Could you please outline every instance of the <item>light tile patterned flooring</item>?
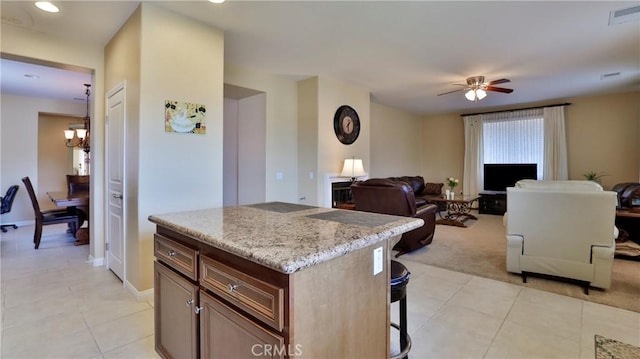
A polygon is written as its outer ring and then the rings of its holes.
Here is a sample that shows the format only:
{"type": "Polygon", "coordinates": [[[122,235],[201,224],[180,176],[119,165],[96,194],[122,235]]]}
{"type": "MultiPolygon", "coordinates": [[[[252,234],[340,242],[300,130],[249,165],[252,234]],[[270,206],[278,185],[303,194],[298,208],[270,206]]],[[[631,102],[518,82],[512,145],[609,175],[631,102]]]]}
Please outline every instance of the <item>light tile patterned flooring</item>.
{"type": "MultiPolygon", "coordinates": [[[[71,236],[65,234],[65,226],[46,226],[39,251],[34,250],[32,243],[33,225],[2,233],[0,248],[2,319],[0,348],[1,358],[158,358],[153,347],[153,303],[136,301],[113,274],[103,267],[92,267],[87,264],[88,246],[73,247],[71,236]]],[[[640,346],[640,314],[559,295],[455,272],[401,259],[412,273],[408,289],[409,332],[413,341],[410,358],[441,358],[448,359],[471,358],[594,358],[594,335],[599,334],[613,339],[640,346]]],[[[398,323],[398,303],[393,303],[391,309],[392,320],[398,323]]]]}
{"type": "Polygon", "coordinates": [[[73,246],[73,237],[65,233],[66,225],[44,226],[42,242],[38,250],[33,249],[33,226],[24,226],[1,234],[0,251],[2,317],[0,349],[2,359],[19,358],[31,359],[45,358],[159,358],[154,350],[153,338],[153,302],[138,302],[117,277],[104,267],[93,267],[86,263],[89,251],[89,246],[73,246]]]}

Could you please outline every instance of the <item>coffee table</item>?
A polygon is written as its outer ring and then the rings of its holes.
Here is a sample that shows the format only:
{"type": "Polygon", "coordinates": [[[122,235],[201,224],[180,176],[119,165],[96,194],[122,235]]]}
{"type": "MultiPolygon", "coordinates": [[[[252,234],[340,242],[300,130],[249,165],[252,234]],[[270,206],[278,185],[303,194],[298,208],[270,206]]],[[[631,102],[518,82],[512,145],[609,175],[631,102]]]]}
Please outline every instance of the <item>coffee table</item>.
{"type": "Polygon", "coordinates": [[[436,224],[441,224],[462,227],[467,227],[464,222],[469,219],[477,220],[478,218],[470,213],[473,202],[479,199],[480,197],[476,195],[457,195],[452,199],[447,199],[444,195],[440,197],[430,198],[429,201],[438,204],[443,202],[446,206],[446,211],[439,211],[438,214],[440,218],[436,220],[436,224]]]}

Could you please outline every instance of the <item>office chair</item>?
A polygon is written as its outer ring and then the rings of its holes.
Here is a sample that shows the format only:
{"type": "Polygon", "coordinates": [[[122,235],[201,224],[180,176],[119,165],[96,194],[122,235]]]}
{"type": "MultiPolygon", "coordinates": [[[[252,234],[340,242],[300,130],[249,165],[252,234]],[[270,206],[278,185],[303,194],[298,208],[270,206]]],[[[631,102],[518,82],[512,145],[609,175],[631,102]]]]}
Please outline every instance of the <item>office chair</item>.
{"type": "MultiPolygon", "coordinates": [[[[19,187],[18,185],[12,185],[7,191],[4,197],[0,197],[1,203],[1,214],[4,214],[10,212],[12,207],[13,202],[19,187]]],[[[7,228],[12,228],[17,229],[17,225],[13,224],[1,224],[0,228],[3,232],[7,232],[7,228]]]]}
{"type": "Polygon", "coordinates": [[[82,220],[78,210],[75,208],[58,209],[42,211],[39,206],[38,200],[30,180],[29,177],[24,177],[22,180],[27,190],[33,206],[35,218],[34,248],[38,249],[40,244],[42,233],[42,228],[44,225],[64,223],[68,223],[74,236],[77,230],[82,224],[82,220]]]}

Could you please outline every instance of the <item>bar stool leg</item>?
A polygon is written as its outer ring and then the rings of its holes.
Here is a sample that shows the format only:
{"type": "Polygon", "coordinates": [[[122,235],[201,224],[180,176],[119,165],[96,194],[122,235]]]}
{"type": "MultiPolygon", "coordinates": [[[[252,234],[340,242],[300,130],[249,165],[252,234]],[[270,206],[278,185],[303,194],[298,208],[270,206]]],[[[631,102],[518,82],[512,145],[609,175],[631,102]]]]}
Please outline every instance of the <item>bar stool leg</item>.
{"type": "MultiPolygon", "coordinates": [[[[407,321],[407,301],[405,295],[400,301],[400,343],[401,349],[407,348],[408,344],[408,339],[407,341],[408,336],[407,321]]],[[[402,358],[404,359],[408,359],[408,354],[402,358]]]]}

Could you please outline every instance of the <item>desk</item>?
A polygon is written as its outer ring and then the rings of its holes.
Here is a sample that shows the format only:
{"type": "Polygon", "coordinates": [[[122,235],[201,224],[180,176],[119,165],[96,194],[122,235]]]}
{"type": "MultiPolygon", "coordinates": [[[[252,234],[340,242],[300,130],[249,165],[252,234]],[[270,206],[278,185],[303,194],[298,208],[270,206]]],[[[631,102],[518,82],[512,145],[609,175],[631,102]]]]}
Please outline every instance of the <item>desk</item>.
{"type": "Polygon", "coordinates": [[[616,210],[615,225],[620,229],[624,229],[628,234],[630,240],[640,245],[640,210],[625,208],[627,209],[620,209],[616,210]]]}
{"type": "Polygon", "coordinates": [[[453,199],[446,199],[445,196],[430,198],[428,201],[437,204],[442,203],[446,203],[446,215],[443,216],[442,211],[437,211],[440,219],[436,220],[436,224],[441,224],[462,227],[467,227],[464,223],[467,219],[472,219],[477,220],[476,216],[470,214],[471,206],[474,201],[478,200],[479,196],[467,195],[458,195],[453,199]]]}
{"type": "MultiPolygon", "coordinates": [[[[57,207],[76,207],[86,214],[87,222],[89,225],[89,200],[90,196],[88,191],[82,191],[70,193],[66,191],[55,191],[51,192],[47,192],[48,196],[57,207]]],[[[76,240],[73,245],[81,245],[89,243],[89,228],[79,228],[76,234],[76,240]]]]}

